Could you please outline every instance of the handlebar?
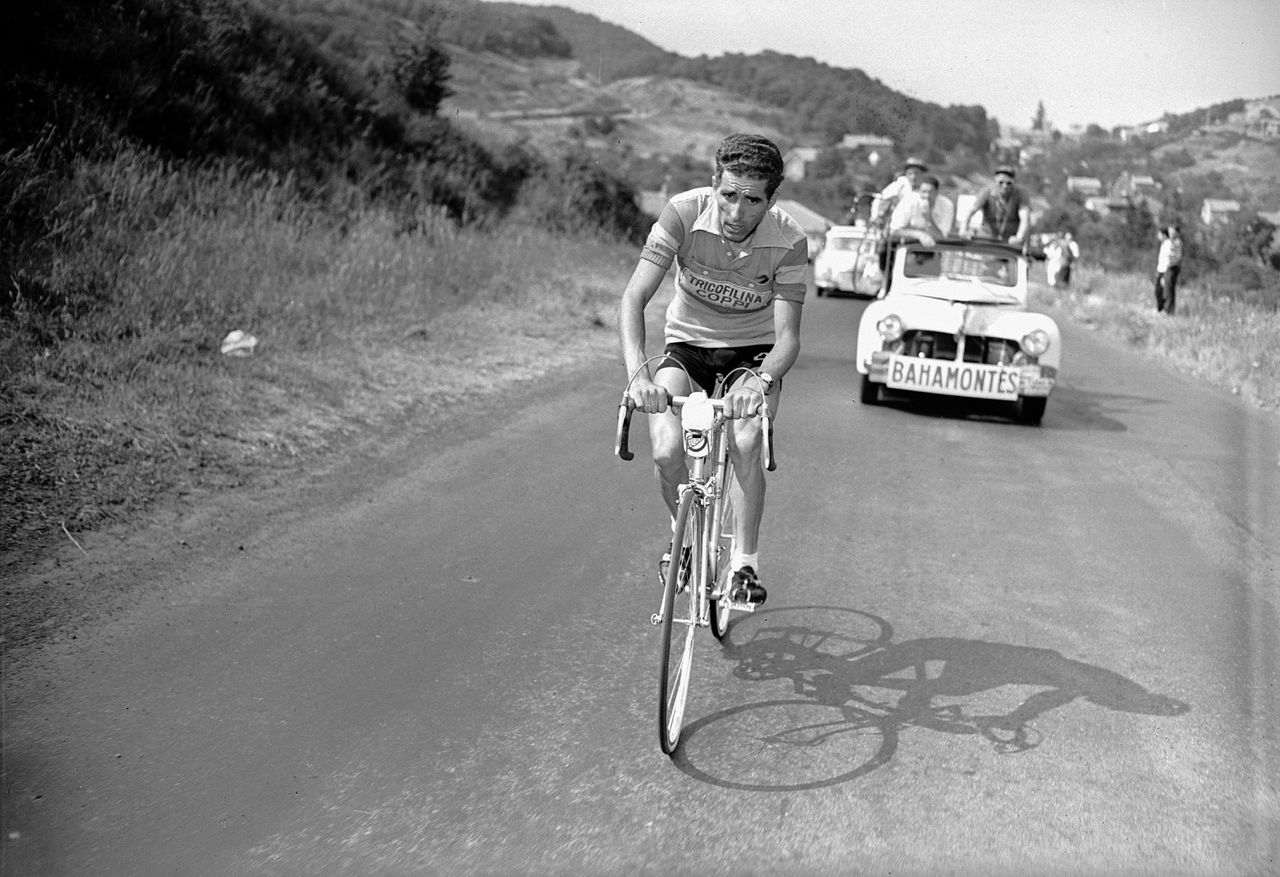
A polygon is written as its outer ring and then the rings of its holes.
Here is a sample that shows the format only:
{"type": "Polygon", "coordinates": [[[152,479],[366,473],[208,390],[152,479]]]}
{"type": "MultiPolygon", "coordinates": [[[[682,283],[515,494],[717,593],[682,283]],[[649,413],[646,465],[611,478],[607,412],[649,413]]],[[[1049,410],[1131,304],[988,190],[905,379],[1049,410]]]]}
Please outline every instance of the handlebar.
{"type": "MultiPolygon", "coordinates": [[[[629,434],[632,414],[635,408],[628,394],[624,393],[619,406],[615,446],[615,455],[626,462],[634,459],[634,454],[629,448],[629,434]]],[[[758,415],[762,420],[762,450],[765,468],[769,471],[775,471],[777,466],[773,451],[773,422],[766,405],[762,403],[758,415]]],[[[674,396],[668,392],[667,403],[675,411],[679,411],[688,400],[690,396],[674,396]]],[[[718,397],[708,400],[717,412],[722,412],[724,401],[718,397]]]]}

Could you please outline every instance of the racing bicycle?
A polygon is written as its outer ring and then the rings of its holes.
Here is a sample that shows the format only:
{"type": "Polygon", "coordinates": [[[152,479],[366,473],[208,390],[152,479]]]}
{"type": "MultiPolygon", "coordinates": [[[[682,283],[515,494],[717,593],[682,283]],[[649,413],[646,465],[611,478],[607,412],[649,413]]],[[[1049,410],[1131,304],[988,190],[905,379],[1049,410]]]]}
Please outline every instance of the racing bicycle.
{"type": "MultiPolygon", "coordinates": [[[[742,373],[758,383],[763,398],[765,389],[756,372],[744,367],[719,376],[711,395],[698,391],[685,396],[668,396],[669,405],[680,415],[685,453],[689,460],[689,480],[679,486],[678,502],[660,605],[649,621],[661,629],[661,656],[658,698],[659,741],[664,754],[672,755],[680,739],[691,674],[694,636],[697,629],[709,627],[718,640],[725,638],[732,611],[753,612],[754,604],[731,600],[730,587],[733,574],[730,564],[735,515],[727,489],[734,475],[728,455],[722,397],[728,385],[742,373]]],[[[632,406],[628,393],[624,391],[618,414],[615,452],[622,461],[635,458],[628,446],[632,406]]],[[[766,470],[774,471],[772,419],[765,403],[756,414],[762,419],[763,455],[766,470]]]]}

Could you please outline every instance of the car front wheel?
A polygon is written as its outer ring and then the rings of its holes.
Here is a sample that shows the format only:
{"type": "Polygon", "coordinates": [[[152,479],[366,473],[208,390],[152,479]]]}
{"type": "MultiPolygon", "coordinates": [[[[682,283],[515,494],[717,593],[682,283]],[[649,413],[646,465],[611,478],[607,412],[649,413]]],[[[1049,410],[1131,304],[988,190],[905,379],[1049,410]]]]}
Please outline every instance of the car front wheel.
{"type": "Polygon", "coordinates": [[[1040,423],[1044,414],[1048,398],[1042,397],[1032,397],[1020,396],[1015,403],[1015,409],[1014,416],[1017,421],[1024,424],[1035,425],[1040,423]]]}
{"type": "Polygon", "coordinates": [[[880,398],[880,384],[871,380],[869,376],[864,374],[861,378],[860,403],[867,405],[875,405],[879,404],[880,398]]]}

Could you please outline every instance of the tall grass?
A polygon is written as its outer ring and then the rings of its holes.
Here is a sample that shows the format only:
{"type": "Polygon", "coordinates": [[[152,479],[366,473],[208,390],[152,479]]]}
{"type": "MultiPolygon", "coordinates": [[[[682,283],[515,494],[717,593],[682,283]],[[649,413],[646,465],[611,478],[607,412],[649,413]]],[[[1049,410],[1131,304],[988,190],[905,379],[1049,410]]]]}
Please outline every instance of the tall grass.
{"type": "MultiPolygon", "coordinates": [[[[0,320],[0,464],[5,482],[0,513],[6,548],[30,553],[71,531],[128,519],[163,494],[222,489],[289,458],[321,452],[346,436],[384,427],[433,392],[418,363],[450,346],[446,323],[458,309],[494,308],[507,320],[549,324],[596,321],[618,289],[614,281],[623,247],[564,238],[532,228],[513,227],[487,232],[457,226],[433,209],[414,214],[362,207],[353,196],[320,206],[303,198],[288,178],[234,169],[180,171],[144,154],[126,153],[108,162],[80,161],[53,204],[55,257],[44,272],[19,275],[0,320]],[[223,357],[219,342],[233,328],[249,332],[261,342],[252,358],[223,357]]],[[[492,344],[509,343],[495,322],[492,344]]]]}
{"type": "Polygon", "coordinates": [[[1280,311],[1239,300],[1238,296],[1214,289],[1217,279],[1211,274],[1179,287],[1176,313],[1172,316],[1156,312],[1152,277],[1142,275],[1109,273],[1101,269],[1087,267],[1076,270],[1072,288],[1044,287],[1039,299],[1049,310],[1096,329],[1171,365],[1180,371],[1202,378],[1267,410],[1280,410],[1280,320],[1280,311]]]}

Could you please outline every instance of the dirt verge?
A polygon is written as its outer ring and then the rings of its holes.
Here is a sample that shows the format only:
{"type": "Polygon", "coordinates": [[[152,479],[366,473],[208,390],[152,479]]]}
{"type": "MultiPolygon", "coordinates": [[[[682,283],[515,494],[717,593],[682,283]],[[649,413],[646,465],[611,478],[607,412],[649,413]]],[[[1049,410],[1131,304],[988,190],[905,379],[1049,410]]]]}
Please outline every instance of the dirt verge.
{"type": "MultiPolygon", "coordinates": [[[[410,465],[423,448],[464,440],[498,421],[507,405],[520,403],[539,381],[593,360],[619,369],[613,307],[619,285],[602,281],[583,307],[581,297],[564,307],[542,308],[534,315],[521,303],[460,308],[430,325],[428,344],[367,351],[363,368],[377,377],[379,393],[351,394],[345,413],[365,406],[368,429],[334,433],[316,450],[300,453],[288,447],[257,458],[234,487],[164,497],[125,522],[84,533],[67,531],[65,544],[27,567],[5,571],[3,633],[0,646],[8,677],[19,670],[46,646],[79,638],[87,629],[110,620],[245,548],[267,525],[306,513],[306,509],[346,503],[410,465]],[[385,417],[386,405],[398,406],[398,416],[385,417]]],[[[308,400],[295,400],[287,417],[309,418],[308,400]]]]}

